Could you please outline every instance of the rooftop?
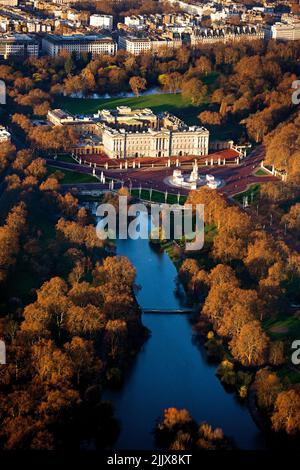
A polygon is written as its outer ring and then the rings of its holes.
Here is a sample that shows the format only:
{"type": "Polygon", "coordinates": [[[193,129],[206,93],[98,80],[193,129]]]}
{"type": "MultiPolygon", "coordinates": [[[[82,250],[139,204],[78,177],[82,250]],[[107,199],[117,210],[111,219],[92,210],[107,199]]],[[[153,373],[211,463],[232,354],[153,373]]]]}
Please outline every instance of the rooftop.
{"type": "Polygon", "coordinates": [[[73,42],[89,42],[102,41],[109,42],[107,41],[113,42],[113,39],[109,36],[102,35],[98,34],[89,34],[85,35],[83,34],[61,35],[49,34],[45,36],[48,41],[49,41],[57,43],[66,42],[72,43],[73,42]]]}

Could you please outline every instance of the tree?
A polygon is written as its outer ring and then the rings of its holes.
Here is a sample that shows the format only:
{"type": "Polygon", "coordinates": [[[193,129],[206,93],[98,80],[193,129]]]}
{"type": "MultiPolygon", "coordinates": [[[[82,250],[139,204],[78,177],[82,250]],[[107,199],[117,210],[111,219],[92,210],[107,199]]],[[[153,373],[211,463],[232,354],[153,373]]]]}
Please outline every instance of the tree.
{"type": "Polygon", "coordinates": [[[259,370],[256,374],[254,384],[254,388],[259,406],[262,408],[266,408],[271,409],[273,406],[279,393],[282,391],[282,386],[280,380],[277,375],[268,368],[264,368],[259,370]]]}
{"type": "Polygon", "coordinates": [[[182,86],[181,93],[184,99],[191,102],[195,105],[200,105],[206,95],[208,90],[206,85],[200,80],[196,78],[191,78],[190,80],[186,81],[183,82],[182,86]]]}
{"type": "Polygon", "coordinates": [[[269,354],[269,363],[276,366],[279,365],[283,364],[285,362],[284,343],[281,341],[275,341],[270,343],[269,354]]]}
{"type": "Polygon", "coordinates": [[[240,333],[231,340],[230,344],[230,348],[234,357],[240,361],[243,365],[248,366],[263,365],[266,360],[267,349],[269,344],[269,339],[262,329],[258,321],[254,320],[244,325],[241,329],[240,333]]]}
{"type": "Polygon", "coordinates": [[[48,101],[44,101],[44,102],[37,104],[34,106],[33,111],[36,116],[46,116],[50,108],[50,105],[48,101]]]}
{"type": "Polygon", "coordinates": [[[103,367],[103,365],[100,360],[95,357],[94,347],[92,342],[83,339],[76,336],[72,338],[71,342],[64,345],[64,348],[69,357],[71,361],[73,366],[74,374],[76,377],[77,386],[81,385],[82,380],[88,383],[92,378],[93,380],[98,372],[98,375],[103,367]]]}
{"type": "Polygon", "coordinates": [[[196,260],[188,258],[186,258],[180,267],[178,276],[180,280],[184,286],[190,288],[188,289],[193,292],[194,286],[190,284],[194,276],[198,273],[199,269],[199,266],[196,260]]]}
{"type": "Polygon", "coordinates": [[[62,352],[59,348],[55,347],[53,341],[42,339],[33,344],[32,349],[32,359],[35,370],[41,382],[47,385],[59,386],[60,387],[67,386],[74,373],[73,365],[71,360],[66,353],[62,352]]]}
{"type": "Polygon", "coordinates": [[[212,72],[212,65],[210,60],[205,56],[202,56],[196,61],[195,65],[197,69],[201,74],[206,75],[207,75],[212,72]]]}
{"type": "Polygon", "coordinates": [[[98,263],[93,274],[95,283],[101,285],[104,298],[108,291],[116,296],[116,301],[118,295],[125,292],[131,294],[135,279],[136,273],[135,269],[127,258],[122,256],[115,257],[106,257],[101,267],[98,263]]]}
{"type": "Polygon", "coordinates": [[[234,270],[230,266],[221,264],[217,264],[211,271],[209,277],[209,279],[211,286],[221,286],[225,284],[225,283],[234,286],[232,287],[237,287],[239,286],[239,282],[235,274],[234,270]]]}
{"type": "Polygon", "coordinates": [[[108,349],[108,353],[114,361],[119,357],[121,357],[124,350],[126,346],[127,330],[127,326],[125,320],[110,320],[106,323],[105,330],[105,341],[107,345],[108,349]]]}
{"type": "Polygon", "coordinates": [[[12,163],[12,168],[17,171],[19,172],[23,172],[26,167],[30,164],[33,158],[32,151],[27,149],[23,149],[18,151],[16,157],[12,163]]]}
{"type": "Polygon", "coordinates": [[[224,262],[229,262],[236,260],[243,259],[246,254],[246,252],[249,240],[249,233],[251,233],[251,221],[248,214],[242,213],[240,209],[236,207],[227,207],[222,213],[220,227],[217,236],[214,237],[213,246],[213,255],[215,259],[224,262]]]}
{"type": "Polygon", "coordinates": [[[242,328],[248,323],[256,319],[256,315],[259,310],[259,304],[257,292],[255,290],[235,289],[232,293],[232,305],[224,305],[224,313],[218,333],[223,336],[234,337],[240,334],[242,328]]]}
{"type": "Polygon", "coordinates": [[[69,309],[71,303],[66,294],[68,289],[67,285],[64,280],[58,277],[52,277],[49,281],[45,282],[37,292],[37,300],[32,304],[27,305],[24,311],[24,320],[21,326],[22,331],[26,332],[34,336],[41,337],[50,335],[50,333],[55,334],[60,337],[66,322],[68,307],[69,309]]]}
{"type": "Polygon", "coordinates": [[[175,427],[176,426],[180,426],[184,424],[191,423],[192,419],[189,413],[186,409],[181,409],[179,410],[175,408],[168,408],[164,410],[164,413],[163,426],[167,428],[167,429],[171,429],[175,427]]]}
{"type": "Polygon", "coordinates": [[[5,143],[1,143],[0,154],[0,173],[5,169],[7,168],[9,162],[15,154],[15,150],[16,150],[14,145],[8,142],[3,142],[5,143]]]}
{"type": "Polygon", "coordinates": [[[273,428],[276,431],[284,430],[288,434],[294,434],[299,433],[300,429],[300,395],[298,391],[292,389],[290,390],[281,392],[278,396],[275,403],[275,410],[273,415],[271,419],[273,428]]]}
{"type": "Polygon", "coordinates": [[[105,318],[101,310],[94,306],[90,304],[84,307],[82,307],[73,305],[67,310],[66,328],[72,335],[82,335],[90,337],[94,336],[98,333],[104,328],[105,322],[105,318]]]}
{"type": "Polygon", "coordinates": [[[147,82],[145,78],[138,76],[134,76],[130,78],[129,83],[130,86],[133,92],[136,96],[139,96],[140,92],[146,90],[147,84],[147,82]]]}
{"type": "Polygon", "coordinates": [[[163,88],[171,93],[175,93],[180,89],[182,81],[182,77],[180,73],[178,72],[171,72],[173,73],[159,75],[158,79],[159,83],[163,86],[163,88]]]}
{"type": "Polygon", "coordinates": [[[38,159],[33,160],[26,168],[24,171],[25,175],[30,176],[28,175],[33,176],[37,178],[37,179],[41,179],[43,177],[47,174],[46,161],[40,158],[36,158],[38,159]]]}
{"type": "Polygon", "coordinates": [[[205,124],[214,125],[220,125],[221,123],[221,115],[217,112],[208,111],[204,111],[198,115],[198,117],[201,123],[205,124]]]}
{"type": "Polygon", "coordinates": [[[283,224],[287,224],[287,226],[290,230],[294,230],[298,232],[300,231],[300,203],[295,203],[297,204],[292,205],[288,213],[283,216],[281,220],[282,225],[283,224]]]}
{"type": "Polygon", "coordinates": [[[26,133],[28,133],[29,132],[31,128],[31,124],[30,120],[25,114],[15,113],[12,117],[12,122],[18,126],[26,133]]]}
{"type": "Polygon", "coordinates": [[[60,187],[59,183],[56,178],[52,177],[50,177],[45,180],[45,181],[41,183],[39,188],[41,192],[42,191],[48,191],[53,193],[54,192],[58,191],[60,187]]]}
{"type": "Polygon", "coordinates": [[[5,225],[0,228],[0,282],[6,279],[9,269],[15,264],[17,255],[19,250],[20,240],[20,236],[26,229],[26,218],[27,214],[25,204],[22,202],[12,208],[7,217],[5,225]]]}
{"type": "Polygon", "coordinates": [[[266,277],[268,273],[268,269],[277,261],[281,259],[281,254],[278,252],[275,240],[269,235],[262,231],[261,232],[257,232],[254,241],[248,245],[247,255],[244,260],[244,262],[252,276],[258,279],[262,279],[266,277]]]}

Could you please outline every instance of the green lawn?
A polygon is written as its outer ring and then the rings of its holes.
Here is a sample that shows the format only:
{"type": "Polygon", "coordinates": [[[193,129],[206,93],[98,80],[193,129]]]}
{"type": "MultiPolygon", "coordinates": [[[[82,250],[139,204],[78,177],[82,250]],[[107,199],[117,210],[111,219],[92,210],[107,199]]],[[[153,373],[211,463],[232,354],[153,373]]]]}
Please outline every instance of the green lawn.
{"type": "Polygon", "coordinates": [[[56,160],[58,161],[70,163],[74,163],[75,161],[70,155],[66,154],[61,154],[63,155],[57,155],[57,156],[56,160]]]}
{"type": "Polygon", "coordinates": [[[203,101],[203,104],[199,106],[194,106],[190,103],[185,101],[182,97],[180,93],[176,94],[156,94],[138,97],[103,99],[87,99],[64,97],[57,97],[54,106],[62,108],[74,114],[90,114],[95,113],[100,109],[114,109],[118,106],[128,106],[133,109],[142,108],[151,108],[156,114],[164,111],[168,111],[183,119],[187,124],[192,125],[199,123],[197,116],[205,107],[208,101],[207,99],[203,101]]]}
{"type": "Polygon", "coordinates": [[[282,317],[276,320],[269,320],[264,322],[264,327],[271,339],[276,340],[291,338],[296,339],[300,338],[300,320],[292,315],[287,317],[282,314],[282,317]]]}
{"type": "Polygon", "coordinates": [[[97,183],[98,181],[96,178],[91,175],[81,173],[73,171],[65,170],[64,168],[63,172],[61,169],[50,166],[48,166],[48,175],[50,175],[58,171],[59,172],[64,174],[64,178],[60,181],[62,184],[91,183],[97,183]]]}
{"type": "Polygon", "coordinates": [[[266,176],[270,175],[263,169],[261,168],[255,172],[255,175],[258,176],[266,176]]]}
{"type": "Polygon", "coordinates": [[[255,202],[259,199],[260,195],[260,184],[256,183],[254,184],[253,184],[245,191],[241,193],[239,193],[233,196],[233,199],[242,204],[243,203],[243,199],[244,197],[248,197],[248,204],[251,204],[253,197],[253,202],[255,202]]]}
{"type": "Polygon", "coordinates": [[[277,374],[281,380],[288,379],[289,382],[293,384],[297,384],[300,383],[300,372],[298,372],[294,369],[289,368],[285,368],[280,370],[279,371],[278,369],[277,374]]]}
{"type": "MultiPolygon", "coordinates": [[[[178,203],[178,199],[177,195],[172,194],[168,194],[167,197],[167,201],[165,201],[165,193],[163,192],[157,191],[153,191],[152,193],[151,202],[165,203],[166,202],[170,204],[176,204],[178,203]]],[[[150,201],[150,191],[148,190],[142,189],[141,192],[141,197],[139,189],[133,189],[131,193],[134,196],[139,197],[144,200],[146,201],[150,201]]],[[[180,204],[184,204],[186,200],[186,196],[180,196],[179,200],[180,204]]]]}
{"type": "MultiPolygon", "coordinates": [[[[203,110],[208,109],[210,99],[210,95],[204,98],[203,102],[199,106],[195,106],[183,99],[180,93],[176,94],[160,94],[126,98],[97,99],[81,98],[57,97],[53,106],[64,109],[74,114],[91,114],[95,113],[100,109],[114,109],[119,106],[128,106],[133,109],[142,108],[151,108],[156,114],[164,111],[168,111],[180,118],[189,125],[195,125],[199,124],[198,116],[203,110]]],[[[232,139],[237,141],[243,133],[244,127],[234,120],[230,118],[225,125],[213,126],[206,126],[210,131],[213,140],[228,140],[232,139]]]]}

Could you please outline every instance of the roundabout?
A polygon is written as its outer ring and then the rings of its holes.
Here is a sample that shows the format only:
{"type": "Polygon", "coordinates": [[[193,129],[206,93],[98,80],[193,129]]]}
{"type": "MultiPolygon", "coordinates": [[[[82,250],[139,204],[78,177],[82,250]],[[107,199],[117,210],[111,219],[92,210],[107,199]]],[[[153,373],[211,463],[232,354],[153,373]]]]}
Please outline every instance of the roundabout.
{"type": "Polygon", "coordinates": [[[203,175],[199,175],[199,172],[197,160],[195,160],[193,164],[192,170],[190,173],[186,172],[184,173],[179,169],[174,169],[173,174],[165,179],[165,183],[173,187],[182,188],[190,190],[194,190],[199,188],[203,186],[207,186],[211,189],[218,189],[224,185],[224,181],[210,174],[203,175]]]}

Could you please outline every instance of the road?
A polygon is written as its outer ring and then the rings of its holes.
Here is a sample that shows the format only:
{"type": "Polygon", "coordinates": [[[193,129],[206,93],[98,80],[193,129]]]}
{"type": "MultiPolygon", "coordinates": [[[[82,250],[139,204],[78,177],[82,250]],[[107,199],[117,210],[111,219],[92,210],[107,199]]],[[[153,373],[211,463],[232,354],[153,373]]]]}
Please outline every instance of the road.
{"type": "MultiPolygon", "coordinates": [[[[254,183],[261,183],[274,180],[274,176],[256,176],[254,173],[259,166],[264,157],[264,150],[263,146],[259,146],[237,166],[232,160],[228,165],[200,166],[198,172],[204,175],[211,174],[224,181],[226,183],[218,191],[228,197],[246,190],[248,186],[254,183]]],[[[184,188],[173,187],[166,183],[166,178],[171,176],[175,167],[153,167],[151,162],[148,167],[140,168],[121,169],[118,167],[106,170],[96,168],[95,173],[99,178],[102,172],[106,177],[115,181],[114,188],[119,189],[122,185],[135,188],[151,189],[176,194],[179,192],[182,194],[188,194],[189,190],[184,188]]],[[[83,164],[71,163],[59,161],[47,160],[48,163],[60,169],[71,170],[86,174],[92,174],[93,169],[87,164],[83,164]]],[[[108,189],[108,183],[104,184],[100,183],[72,184],[62,186],[66,189],[71,190],[74,188],[88,190],[97,190],[108,189]]],[[[194,159],[190,159],[188,163],[186,160],[184,171],[190,170],[194,159]]],[[[209,155],[206,159],[211,160],[209,155]]]]}

